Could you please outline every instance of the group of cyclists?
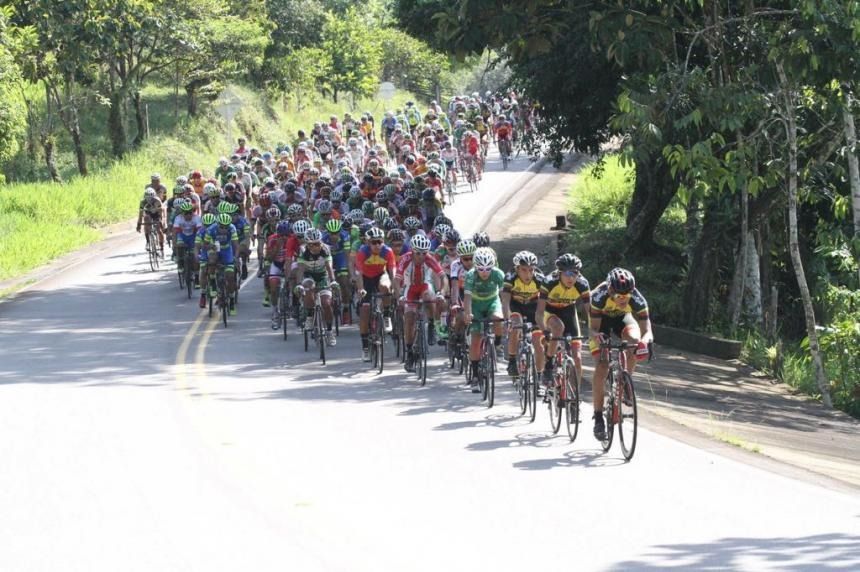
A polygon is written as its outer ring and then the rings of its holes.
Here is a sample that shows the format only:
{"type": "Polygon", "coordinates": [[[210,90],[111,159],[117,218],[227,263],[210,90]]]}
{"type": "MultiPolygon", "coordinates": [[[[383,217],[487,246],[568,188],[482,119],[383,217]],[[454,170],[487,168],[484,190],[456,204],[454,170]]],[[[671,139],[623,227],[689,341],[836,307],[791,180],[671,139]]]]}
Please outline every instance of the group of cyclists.
{"type": "MultiPolygon", "coordinates": [[[[197,170],[177,178],[171,193],[154,173],[140,204],[137,231],[145,229],[146,249],[163,253],[166,240],[181,274],[190,263],[195,288],[201,289],[199,307],[205,308],[219,273],[225,278],[229,314],[235,316],[238,286],[249,277],[249,261],[254,252],[258,261],[257,276],[264,280],[263,307],[271,307],[272,329],[285,327],[284,312],[301,312],[306,327],[320,310],[325,329],[321,343],[335,347],[334,323],[349,324],[356,308],[364,361],[370,360],[371,306],[380,299],[385,335],[394,334],[393,318],[397,316],[407,371],[415,370],[416,313],[421,311],[429,345],[460,345],[472,371],[478,372],[484,323],[493,320],[496,350],[508,358],[507,372],[515,378],[519,373],[515,357],[523,322],[530,324],[537,368],[545,385],[552,381],[556,343],[565,336],[579,337],[578,308],[589,316],[592,354],[599,356],[599,336],[613,334],[634,342],[631,358],[642,358],[652,337],[647,304],[629,271],[617,267],[593,290],[581,272],[583,262],[570,252],[559,255],[550,274],[542,274],[536,254],[524,250],[515,255],[510,266],[499,260],[485,231],[463,237],[445,211],[444,180],[474,163],[480,177],[490,141],[509,153],[519,129],[528,129],[530,114],[519,107],[515,95],[472,94],[453,98],[445,110],[433,100],[423,114],[412,101],[402,109],[387,111],[379,125],[368,111],[355,118],[348,114],[315,123],[309,131],[299,130],[292,144],[278,143],[272,151],[259,151],[241,137],[231,156],[222,158],[209,178],[197,170]]],[[[602,384],[607,371],[598,358],[594,380],[595,437],[604,437],[602,384]]],[[[580,340],[574,340],[570,349],[581,379],[580,340]]],[[[472,391],[479,392],[477,376],[471,376],[472,391]]]]}

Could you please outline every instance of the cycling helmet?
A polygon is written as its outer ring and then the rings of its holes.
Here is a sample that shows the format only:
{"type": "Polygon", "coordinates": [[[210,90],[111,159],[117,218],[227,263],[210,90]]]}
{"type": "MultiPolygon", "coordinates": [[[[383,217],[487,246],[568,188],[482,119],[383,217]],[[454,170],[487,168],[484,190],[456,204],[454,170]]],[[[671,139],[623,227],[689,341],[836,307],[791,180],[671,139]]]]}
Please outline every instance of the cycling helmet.
{"type": "Polygon", "coordinates": [[[292,224],[292,229],[295,234],[300,237],[303,237],[306,231],[312,228],[312,224],[305,219],[302,219],[292,224]]]}
{"type": "Polygon", "coordinates": [[[458,243],[460,240],[460,235],[458,231],[452,228],[444,234],[444,241],[449,242],[458,243]]]}
{"type": "Polygon", "coordinates": [[[394,228],[396,229],[391,229],[388,233],[388,241],[391,242],[405,241],[405,235],[403,231],[398,228],[394,228]]]}
{"type": "Polygon", "coordinates": [[[430,240],[425,236],[420,234],[413,237],[410,242],[410,247],[413,251],[425,253],[429,251],[431,247],[430,240]]]}
{"type": "Polygon", "coordinates": [[[276,229],[277,234],[281,236],[288,236],[291,228],[289,221],[280,221],[277,226],[276,229]]]}
{"type": "Polygon", "coordinates": [[[230,214],[235,214],[239,212],[239,205],[238,205],[234,203],[226,203],[228,206],[227,212],[230,214]]]}
{"type": "Polygon", "coordinates": [[[635,280],[632,274],[628,270],[621,268],[615,268],[608,273],[607,280],[610,287],[615,293],[624,294],[631,292],[635,289],[635,280]]]}
{"type": "Polygon", "coordinates": [[[362,222],[359,227],[360,235],[365,237],[366,239],[367,235],[367,232],[373,228],[373,224],[368,222],[362,222]]]}
{"type": "Polygon", "coordinates": [[[205,226],[209,226],[215,223],[216,222],[216,218],[214,214],[210,213],[205,213],[202,218],[202,222],[205,226]]]}
{"type": "Polygon", "coordinates": [[[348,214],[349,218],[350,218],[355,222],[362,221],[364,218],[364,212],[360,209],[352,209],[348,214]]]}
{"type": "Polygon", "coordinates": [[[159,173],[153,173],[151,176],[151,180],[160,180],[160,178],[161,178],[159,173]]]}
{"type": "Polygon", "coordinates": [[[474,254],[474,264],[477,268],[481,269],[494,268],[496,261],[493,251],[485,247],[481,247],[476,250],[474,254]]]}
{"type": "Polygon", "coordinates": [[[384,240],[384,233],[382,229],[376,227],[372,227],[366,232],[366,236],[368,240],[384,240]]]}
{"type": "Polygon", "coordinates": [[[449,218],[442,214],[439,214],[434,220],[434,226],[439,225],[444,225],[453,226],[452,222],[449,218]]]}
{"type": "Polygon", "coordinates": [[[385,219],[389,217],[389,212],[387,208],[381,207],[377,207],[373,212],[373,217],[377,222],[381,222],[385,220],[385,219]]]}
{"type": "Polygon", "coordinates": [[[436,197],[435,196],[435,192],[433,189],[427,188],[428,189],[424,189],[421,193],[421,196],[422,200],[427,201],[434,201],[436,197]]]}
{"type": "Polygon", "coordinates": [[[433,230],[434,234],[441,240],[443,239],[448,231],[452,230],[450,226],[445,224],[438,224],[433,230]]]}
{"type": "Polygon", "coordinates": [[[418,192],[414,189],[410,188],[404,192],[404,196],[407,202],[415,202],[419,201],[419,196],[418,192]]]}
{"type": "Polygon", "coordinates": [[[155,198],[157,193],[156,193],[155,189],[151,188],[152,187],[147,187],[145,190],[144,194],[144,198],[148,199],[155,198]]]}
{"type": "Polygon", "coordinates": [[[183,213],[190,213],[194,211],[194,205],[191,203],[186,201],[181,204],[179,208],[183,213]]]}
{"type": "Polygon", "coordinates": [[[464,239],[459,242],[457,246],[457,254],[460,256],[470,256],[474,254],[477,248],[473,240],[469,239],[464,239]]]}
{"type": "Polygon", "coordinates": [[[533,253],[529,251],[521,251],[514,255],[513,260],[515,266],[525,265],[534,268],[538,267],[538,261],[537,256],[533,253]]]}
{"type": "Polygon", "coordinates": [[[383,220],[382,226],[384,230],[388,231],[399,228],[399,224],[396,219],[390,217],[383,220]]]}
{"type": "Polygon", "coordinates": [[[580,271],[582,267],[582,263],[579,258],[572,254],[566,253],[558,257],[555,262],[556,268],[563,271],[572,270],[580,271]]]}
{"type": "Polygon", "coordinates": [[[173,189],[172,193],[174,197],[180,195],[184,192],[183,186],[179,185],[178,185],[173,188],[173,189]]]}
{"type": "Polygon", "coordinates": [[[229,213],[230,211],[231,203],[225,202],[227,201],[223,201],[221,202],[220,202],[217,208],[219,213],[229,213]]]}
{"type": "Polygon", "coordinates": [[[317,211],[323,214],[329,214],[332,212],[332,208],[331,201],[324,199],[320,200],[317,206],[317,211]]]}
{"type": "Polygon", "coordinates": [[[216,198],[220,197],[220,192],[215,185],[211,183],[207,183],[204,187],[205,194],[211,198],[216,198]]]}
{"type": "Polygon", "coordinates": [[[331,192],[330,200],[333,202],[341,202],[343,199],[343,192],[339,190],[335,190],[331,192]]]}
{"type": "Polygon", "coordinates": [[[420,229],[422,225],[420,220],[418,218],[409,216],[404,220],[404,225],[407,230],[416,230],[420,229]]]}
{"type": "Polygon", "coordinates": [[[330,219],[326,224],[326,230],[330,233],[334,234],[339,233],[342,228],[342,224],[340,220],[336,219],[330,219]]]}
{"type": "Polygon", "coordinates": [[[223,188],[224,192],[232,192],[236,190],[236,186],[233,182],[229,182],[225,184],[223,188]]]}
{"type": "Polygon", "coordinates": [[[300,218],[303,213],[303,209],[301,205],[295,203],[288,206],[286,212],[287,216],[296,219],[300,218]]]}
{"type": "Polygon", "coordinates": [[[318,229],[312,228],[305,231],[303,235],[304,239],[307,243],[316,243],[321,242],[322,238],[321,232],[318,229]]]}
{"type": "Polygon", "coordinates": [[[269,208],[266,212],[266,214],[267,218],[274,219],[280,219],[281,215],[281,212],[279,208],[274,206],[269,208]]]}
{"type": "Polygon", "coordinates": [[[373,201],[365,201],[362,205],[361,209],[364,215],[369,216],[373,215],[375,208],[373,201]]]}
{"type": "Polygon", "coordinates": [[[352,186],[354,187],[351,187],[348,193],[349,194],[349,198],[353,199],[361,197],[361,191],[360,187],[356,186],[352,186]]]}
{"type": "Polygon", "coordinates": [[[484,247],[488,247],[490,244],[490,240],[489,235],[485,232],[479,232],[474,234],[473,239],[477,247],[481,248],[484,247]]]}
{"type": "Polygon", "coordinates": [[[218,215],[217,220],[219,224],[224,226],[231,225],[232,223],[232,217],[227,213],[222,213],[218,215]]]}

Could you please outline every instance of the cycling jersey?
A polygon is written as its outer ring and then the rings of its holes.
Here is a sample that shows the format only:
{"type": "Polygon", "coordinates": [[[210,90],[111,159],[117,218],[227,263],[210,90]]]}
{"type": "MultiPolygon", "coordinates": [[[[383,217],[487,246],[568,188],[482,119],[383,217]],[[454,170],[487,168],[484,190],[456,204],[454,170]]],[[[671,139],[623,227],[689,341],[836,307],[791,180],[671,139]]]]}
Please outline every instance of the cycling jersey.
{"type": "Polygon", "coordinates": [[[152,200],[143,199],[140,203],[140,209],[151,216],[160,216],[163,211],[163,204],[161,200],[157,198],[153,198],[152,200]]]}
{"type": "Polygon", "coordinates": [[[420,266],[413,262],[414,255],[414,251],[403,255],[397,269],[397,276],[401,279],[404,286],[409,287],[433,283],[433,277],[443,272],[442,267],[434,255],[429,253],[424,258],[423,264],[420,266]]]}
{"type": "Polygon", "coordinates": [[[503,290],[510,294],[512,302],[520,304],[533,304],[537,302],[540,296],[544,283],[545,278],[539,271],[535,271],[532,280],[526,283],[520,279],[516,271],[514,270],[505,275],[503,290]]]}
{"type": "Polygon", "coordinates": [[[546,278],[545,284],[541,290],[540,296],[547,301],[547,308],[564,308],[572,305],[580,300],[588,303],[590,296],[588,280],[583,275],[578,275],[572,287],[568,288],[561,282],[559,271],[555,270],[550,276],[546,278]]]}
{"type": "Polygon", "coordinates": [[[336,271],[345,270],[348,266],[348,257],[350,250],[350,233],[342,229],[339,233],[333,234],[326,232],[322,233],[322,241],[324,245],[329,248],[332,258],[333,266],[336,271]]]}
{"type": "Polygon", "coordinates": [[[331,265],[332,261],[331,253],[326,245],[322,245],[318,253],[314,253],[304,244],[297,258],[298,263],[303,272],[304,277],[312,278],[318,284],[326,282],[328,277],[327,266],[331,265]]]}
{"type": "Polygon", "coordinates": [[[279,264],[282,268],[284,264],[290,257],[287,250],[288,238],[273,233],[268,239],[266,246],[266,260],[279,264]]]}
{"type": "Polygon", "coordinates": [[[464,286],[464,292],[471,295],[473,299],[484,301],[491,300],[498,297],[500,291],[504,285],[504,274],[499,268],[493,268],[486,280],[480,278],[475,267],[466,274],[464,286]]]}
{"type": "Polygon", "coordinates": [[[250,226],[247,220],[244,216],[240,216],[234,220],[233,224],[236,229],[238,240],[241,242],[250,237],[249,230],[250,230],[250,226]]]}
{"type": "Polygon", "coordinates": [[[238,236],[236,228],[233,224],[226,226],[221,225],[216,222],[209,226],[206,230],[204,239],[204,243],[208,245],[218,245],[220,249],[231,246],[231,242],[238,242],[238,236]]]}
{"type": "Polygon", "coordinates": [[[395,259],[393,250],[388,246],[383,244],[378,254],[373,253],[370,245],[365,244],[358,249],[356,257],[356,267],[362,275],[368,278],[373,278],[381,276],[388,270],[395,270],[395,259]]]}
{"type": "Polygon", "coordinates": [[[649,318],[649,313],[647,303],[643,295],[636,289],[633,290],[627,304],[623,306],[618,305],[609,293],[609,286],[607,282],[603,282],[594,289],[591,293],[591,308],[590,313],[592,318],[600,318],[604,317],[615,318],[624,316],[626,314],[632,314],[639,320],[645,320],[649,318]]]}

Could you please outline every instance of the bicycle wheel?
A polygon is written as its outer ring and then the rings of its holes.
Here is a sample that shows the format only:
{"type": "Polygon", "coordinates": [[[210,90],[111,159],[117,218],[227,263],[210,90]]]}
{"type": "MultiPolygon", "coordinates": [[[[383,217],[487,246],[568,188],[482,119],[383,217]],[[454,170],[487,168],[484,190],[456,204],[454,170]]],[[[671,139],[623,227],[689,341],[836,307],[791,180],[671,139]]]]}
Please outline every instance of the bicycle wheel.
{"type": "Polygon", "coordinates": [[[221,299],[220,306],[221,315],[224,327],[227,328],[227,317],[229,309],[229,302],[227,301],[226,296],[221,299]]]}
{"type": "Polygon", "coordinates": [[[420,365],[421,376],[420,381],[421,387],[425,386],[427,378],[427,357],[429,350],[426,332],[422,325],[422,332],[419,340],[420,354],[418,357],[418,361],[420,365]]]}
{"type": "Polygon", "coordinates": [[[377,325],[380,319],[378,316],[376,310],[371,314],[370,323],[368,345],[370,356],[371,367],[375,370],[378,366],[378,347],[376,337],[377,325]]]}
{"type": "Polygon", "coordinates": [[[571,442],[575,441],[578,433],[578,429],[580,418],[580,408],[579,385],[577,373],[575,365],[566,359],[564,368],[565,370],[565,414],[567,431],[571,442]]]}
{"type": "Polygon", "coordinates": [[[605,426],[605,438],[602,442],[603,451],[608,452],[612,445],[614,434],[614,426],[613,422],[614,416],[615,399],[614,397],[615,387],[614,380],[616,376],[616,371],[610,367],[604,387],[604,409],[603,413],[605,426]]]}
{"type": "Polygon", "coordinates": [[[547,388],[548,404],[552,433],[555,435],[560,430],[563,406],[562,404],[561,387],[563,374],[559,366],[554,373],[552,384],[547,388]]]}
{"type": "Polygon", "coordinates": [[[488,358],[489,364],[487,379],[488,408],[492,408],[494,404],[495,392],[495,382],[496,360],[495,346],[490,346],[490,353],[488,358]]]}
{"type": "Polygon", "coordinates": [[[323,326],[323,318],[321,306],[317,306],[315,310],[315,332],[316,342],[319,348],[319,356],[323,366],[326,362],[325,348],[326,350],[326,339],[325,337],[326,331],[323,326]]]}
{"type": "Polygon", "coordinates": [[[305,327],[307,310],[303,306],[299,314],[300,318],[299,318],[302,325],[301,328],[303,333],[304,341],[304,351],[307,352],[309,348],[309,340],[310,334],[309,330],[305,327]]]}
{"type": "Polygon", "coordinates": [[[621,396],[616,395],[616,401],[620,408],[618,427],[619,442],[621,446],[623,456],[628,461],[634,456],[636,446],[638,427],[638,413],[635,392],[631,376],[626,371],[622,373],[622,385],[621,390],[616,392],[621,396]]]}
{"type": "Polygon", "coordinates": [[[531,355],[527,352],[522,352],[521,356],[517,359],[518,370],[521,362],[523,367],[516,380],[519,399],[521,415],[525,415],[528,411],[530,403],[530,398],[529,394],[530,388],[530,376],[531,366],[530,368],[531,355]]]}
{"type": "MultiPolygon", "coordinates": [[[[214,298],[213,297],[208,291],[206,294],[208,301],[208,316],[210,319],[213,315],[214,298]]],[[[207,290],[211,287],[207,286],[207,290]]]]}
{"type": "Polygon", "coordinates": [[[287,289],[282,283],[282,287],[280,291],[279,302],[279,308],[283,339],[286,341],[288,336],[287,329],[289,318],[289,314],[290,310],[289,305],[289,301],[290,297],[287,289]]]}
{"type": "Polygon", "coordinates": [[[192,267],[191,260],[186,256],[184,271],[184,279],[186,291],[188,299],[192,299],[194,284],[194,275],[192,267]]]}
{"type": "Polygon", "coordinates": [[[529,376],[530,377],[528,390],[530,402],[529,406],[530,414],[530,422],[535,422],[537,411],[537,402],[539,382],[537,369],[535,360],[532,355],[531,366],[529,376]]]}
{"type": "Polygon", "coordinates": [[[487,351],[487,343],[485,338],[482,338],[481,347],[481,358],[479,362],[479,371],[477,372],[479,384],[481,389],[482,401],[488,400],[488,386],[487,379],[488,381],[489,360],[487,351]]]}
{"type": "Polygon", "coordinates": [[[382,375],[384,368],[384,348],[385,342],[384,319],[381,313],[376,321],[376,333],[375,331],[376,343],[378,346],[377,354],[378,364],[377,362],[378,373],[382,375]]]}

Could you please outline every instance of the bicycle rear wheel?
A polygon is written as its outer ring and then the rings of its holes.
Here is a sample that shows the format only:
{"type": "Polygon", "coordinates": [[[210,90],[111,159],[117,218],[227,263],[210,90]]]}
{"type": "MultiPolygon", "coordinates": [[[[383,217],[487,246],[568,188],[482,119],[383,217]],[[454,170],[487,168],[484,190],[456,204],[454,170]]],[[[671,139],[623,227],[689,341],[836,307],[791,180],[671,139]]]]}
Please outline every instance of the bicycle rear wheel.
{"type": "Polygon", "coordinates": [[[580,410],[579,383],[576,368],[574,364],[566,360],[564,368],[565,370],[565,414],[567,431],[571,442],[575,441],[578,433],[578,429],[580,418],[580,410]]]}
{"type": "Polygon", "coordinates": [[[634,456],[636,446],[638,427],[638,413],[635,392],[631,376],[626,371],[622,373],[622,385],[621,390],[615,393],[620,394],[620,400],[616,395],[616,401],[620,409],[618,428],[619,442],[621,446],[623,456],[628,461],[634,456]]]}
{"type": "Polygon", "coordinates": [[[319,348],[319,358],[324,366],[326,362],[326,356],[325,352],[326,346],[326,339],[325,337],[326,331],[323,326],[323,321],[322,308],[318,306],[315,310],[315,332],[316,342],[319,348]]]}
{"type": "Polygon", "coordinates": [[[495,392],[495,377],[496,361],[495,346],[488,344],[490,351],[488,358],[487,382],[487,402],[488,400],[487,408],[492,408],[494,404],[495,392]]]}
{"type": "Polygon", "coordinates": [[[371,316],[371,320],[369,332],[368,347],[370,355],[370,362],[373,369],[377,368],[379,364],[379,358],[377,341],[376,339],[377,325],[380,319],[375,310],[371,316]]]}
{"type": "Polygon", "coordinates": [[[529,378],[529,387],[528,389],[530,402],[529,406],[530,414],[530,422],[534,422],[536,418],[537,410],[538,385],[539,383],[536,363],[533,355],[532,357],[529,378]]]}
{"type": "MultiPolygon", "coordinates": [[[[519,373],[517,381],[516,380],[521,413],[521,415],[525,415],[528,411],[530,403],[530,398],[529,394],[530,388],[530,369],[531,355],[526,351],[522,356],[524,363],[523,371],[519,373]]],[[[519,357],[517,363],[519,370],[520,359],[519,357]]]]}
{"type": "Polygon", "coordinates": [[[194,275],[192,267],[191,260],[187,257],[186,257],[184,270],[183,268],[185,286],[188,299],[191,299],[192,297],[194,285],[194,275]]]}

